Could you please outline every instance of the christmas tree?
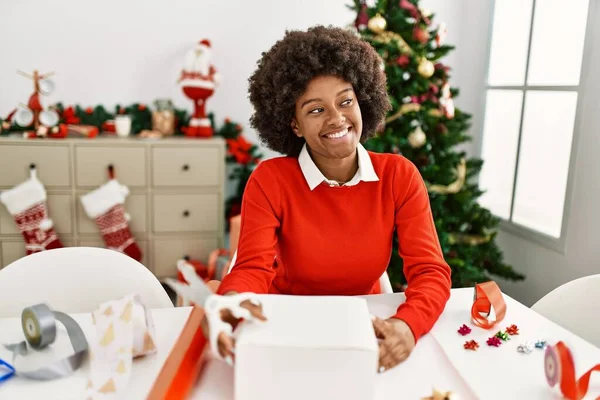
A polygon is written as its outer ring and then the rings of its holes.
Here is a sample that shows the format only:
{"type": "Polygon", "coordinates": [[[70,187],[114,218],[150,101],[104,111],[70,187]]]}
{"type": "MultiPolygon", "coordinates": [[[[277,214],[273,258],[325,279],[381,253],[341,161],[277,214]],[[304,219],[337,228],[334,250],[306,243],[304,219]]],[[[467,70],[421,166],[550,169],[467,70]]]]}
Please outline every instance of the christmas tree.
{"type": "MultiPolygon", "coordinates": [[[[445,258],[452,269],[452,287],[462,287],[489,280],[496,276],[509,280],[523,280],[524,276],[505,263],[501,252],[495,242],[499,219],[478,204],[477,200],[482,194],[475,179],[482,166],[482,160],[469,157],[456,147],[472,138],[467,135],[471,116],[454,107],[453,99],[459,95],[459,90],[450,86],[450,69],[440,60],[455,48],[445,43],[446,31],[445,23],[433,24],[435,15],[419,8],[419,0],[377,0],[371,8],[362,0],[354,0],[354,4],[349,6],[358,13],[353,28],[379,52],[388,80],[388,88],[392,109],[378,130],[378,135],[367,142],[364,146],[371,151],[401,154],[416,165],[427,185],[435,224],[445,258]]],[[[401,288],[406,282],[402,269],[402,260],[398,254],[398,240],[394,237],[394,248],[388,271],[394,287],[401,288]]]]}

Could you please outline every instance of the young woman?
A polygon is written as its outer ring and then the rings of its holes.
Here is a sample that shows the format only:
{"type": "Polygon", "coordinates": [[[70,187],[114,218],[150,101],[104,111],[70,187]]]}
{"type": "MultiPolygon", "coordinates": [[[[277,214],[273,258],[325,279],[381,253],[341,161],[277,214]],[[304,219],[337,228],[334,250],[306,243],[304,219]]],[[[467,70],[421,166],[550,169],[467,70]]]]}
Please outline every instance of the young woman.
{"type": "MultiPolygon", "coordinates": [[[[304,32],[290,31],[262,56],[250,81],[249,93],[255,112],[250,121],[266,146],[287,156],[261,162],[250,178],[243,197],[241,228],[236,264],[219,286],[218,295],[245,292],[302,295],[360,295],[380,293],[379,280],[389,263],[394,233],[399,237],[399,254],[403,258],[405,275],[408,281],[407,299],[390,319],[374,321],[375,332],[380,339],[380,365],[382,369],[391,368],[408,357],[419,337],[429,331],[443,310],[450,293],[450,269],[443,258],[431,213],[427,190],[417,168],[401,155],[370,153],[361,144],[374,134],[390,109],[385,77],[378,54],[369,44],[348,31],[337,28],[315,27],[304,32]]],[[[233,341],[224,334],[219,336],[219,347],[222,357],[232,356],[233,341]]],[[[247,301],[243,305],[261,318],[261,309],[247,301]]]]}

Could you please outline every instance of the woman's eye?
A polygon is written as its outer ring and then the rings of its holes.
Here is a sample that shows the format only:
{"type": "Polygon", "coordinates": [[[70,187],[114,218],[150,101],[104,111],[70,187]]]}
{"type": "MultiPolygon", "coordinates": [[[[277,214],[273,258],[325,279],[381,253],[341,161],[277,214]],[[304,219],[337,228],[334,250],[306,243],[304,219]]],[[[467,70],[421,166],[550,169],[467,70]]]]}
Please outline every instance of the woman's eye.
{"type": "Polygon", "coordinates": [[[340,104],[343,106],[346,106],[352,104],[352,99],[348,99],[344,101],[340,104]]]}
{"type": "Polygon", "coordinates": [[[314,109],[310,111],[309,110],[309,114],[317,114],[323,111],[323,108],[318,108],[314,109]]]}

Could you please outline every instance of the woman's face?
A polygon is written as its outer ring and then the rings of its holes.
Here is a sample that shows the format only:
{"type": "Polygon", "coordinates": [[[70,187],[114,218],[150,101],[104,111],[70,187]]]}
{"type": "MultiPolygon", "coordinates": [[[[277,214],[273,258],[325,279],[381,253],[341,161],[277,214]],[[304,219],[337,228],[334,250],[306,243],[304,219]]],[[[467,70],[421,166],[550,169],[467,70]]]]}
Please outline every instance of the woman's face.
{"type": "Polygon", "coordinates": [[[312,157],[340,159],[354,155],[362,132],[362,120],[360,108],[355,94],[352,85],[335,76],[320,76],[312,80],[307,87],[306,91],[296,100],[295,117],[291,122],[292,129],[298,137],[303,137],[311,151],[312,157]]]}

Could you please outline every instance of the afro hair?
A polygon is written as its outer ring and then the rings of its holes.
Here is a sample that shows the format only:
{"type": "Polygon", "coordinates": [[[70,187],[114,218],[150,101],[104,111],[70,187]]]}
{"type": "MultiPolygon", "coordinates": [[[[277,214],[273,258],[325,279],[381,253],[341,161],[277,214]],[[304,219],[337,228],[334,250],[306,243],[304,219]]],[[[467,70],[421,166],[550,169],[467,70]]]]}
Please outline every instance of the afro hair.
{"type": "Polygon", "coordinates": [[[305,140],[294,135],[290,125],[295,113],[295,102],[303,94],[311,80],[318,76],[333,75],[351,84],[355,92],[361,111],[363,123],[363,129],[360,141],[364,142],[375,134],[376,130],[391,107],[387,91],[385,74],[382,69],[382,60],[373,47],[350,31],[341,28],[317,26],[304,31],[286,31],[284,38],[280,40],[267,52],[263,53],[256,70],[249,79],[249,97],[255,111],[250,120],[252,127],[258,131],[261,142],[274,151],[290,156],[298,156],[305,140]]]}

